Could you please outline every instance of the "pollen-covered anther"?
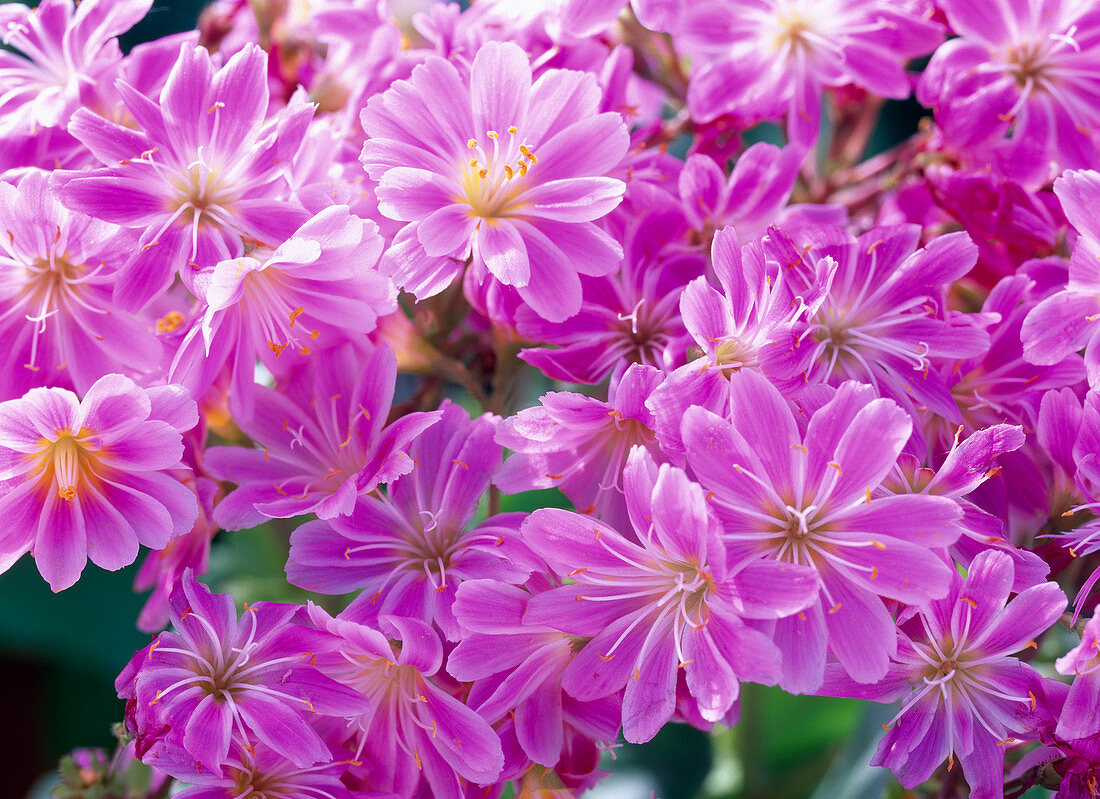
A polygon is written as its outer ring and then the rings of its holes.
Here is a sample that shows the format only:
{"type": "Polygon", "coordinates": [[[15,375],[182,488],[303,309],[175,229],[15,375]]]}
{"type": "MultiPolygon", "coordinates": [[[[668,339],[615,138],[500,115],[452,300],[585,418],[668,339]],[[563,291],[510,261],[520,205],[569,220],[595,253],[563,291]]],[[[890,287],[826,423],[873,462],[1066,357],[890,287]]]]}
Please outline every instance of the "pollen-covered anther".
{"type": "Polygon", "coordinates": [[[178,311],[171,311],[156,321],[156,328],[157,332],[162,334],[172,332],[182,327],[185,322],[184,316],[178,311]]]}

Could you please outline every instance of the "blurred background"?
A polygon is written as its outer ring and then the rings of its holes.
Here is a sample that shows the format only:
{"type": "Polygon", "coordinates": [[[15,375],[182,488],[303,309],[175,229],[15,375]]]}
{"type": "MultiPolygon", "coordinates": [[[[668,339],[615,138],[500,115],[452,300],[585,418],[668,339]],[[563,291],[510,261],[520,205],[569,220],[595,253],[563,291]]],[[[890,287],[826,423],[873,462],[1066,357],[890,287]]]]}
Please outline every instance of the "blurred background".
{"type": "MultiPolygon", "coordinates": [[[[33,560],[25,558],[0,578],[0,798],[18,798],[46,795],[59,757],[77,747],[113,747],[111,724],[122,720],[123,705],[114,692],[114,678],[133,654],[150,640],[133,626],[144,599],[131,589],[139,563],[113,574],[89,566],[76,586],[54,596],[36,571],[33,560]]],[[[884,770],[865,766],[891,710],[847,700],[788,696],[777,689],[745,684],[741,701],[741,721],[736,728],[709,735],[683,725],[671,725],[646,746],[617,746],[604,755],[613,777],[589,795],[596,799],[806,799],[858,799],[903,794],[884,770]]],[[[230,591],[250,601],[297,599],[281,577],[286,557],[286,530],[265,529],[219,537],[214,546],[214,572],[206,579],[215,591],[230,591]]],[[[157,5],[143,21],[122,38],[122,48],[195,27],[203,0],[175,0],[157,5]]],[[[890,103],[870,149],[883,150],[912,133],[923,110],[914,103],[890,103]]],[[[530,510],[543,504],[559,504],[560,498],[529,496],[512,499],[510,510],[530,510]]],[[[550,386],[532,386],[534,397],[550,386]]]]}

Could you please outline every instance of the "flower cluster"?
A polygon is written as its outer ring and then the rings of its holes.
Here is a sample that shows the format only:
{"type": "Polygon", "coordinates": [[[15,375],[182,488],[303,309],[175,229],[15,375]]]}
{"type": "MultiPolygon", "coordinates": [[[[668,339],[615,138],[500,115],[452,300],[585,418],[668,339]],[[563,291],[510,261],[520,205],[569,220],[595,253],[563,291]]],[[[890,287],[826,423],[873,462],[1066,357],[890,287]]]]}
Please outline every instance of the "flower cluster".
{"type": "Polygon", "coordinates": [[[672,720],[704,728],[736,724],[742,683],[899,704],[873,758],[909,789],[935,779],[941,795],[993,799],[1043,783],[1066,799],[1100,794],[1100,222],[1100,11],[1093,4],[1031,0],[481,0],[467,8],[448,2],[216,0],[196,31],[122,51],[116,38],[144,17],[151,0],[49,0],[0,6],[0,287],[0,573],[28,553],[54,592],[73,586],[87,563],[118,570],[149,549],[137,586],[155,589],[137,623],[154,637],[117,679],[134,758],[190,799],[356,799],[577,796],[600,781],[600,753],[617,741],[647,742],[672,720]],[[286,594],[238,602],[200,582],[225,537],[261,525],[287,543],[286,594]],[[885,101],[915,94],[931,115],[910,140],[868,157],[868,142],[885,101]],[[773,124],[784,145],[759,143],[760,124],[773,124]]]}

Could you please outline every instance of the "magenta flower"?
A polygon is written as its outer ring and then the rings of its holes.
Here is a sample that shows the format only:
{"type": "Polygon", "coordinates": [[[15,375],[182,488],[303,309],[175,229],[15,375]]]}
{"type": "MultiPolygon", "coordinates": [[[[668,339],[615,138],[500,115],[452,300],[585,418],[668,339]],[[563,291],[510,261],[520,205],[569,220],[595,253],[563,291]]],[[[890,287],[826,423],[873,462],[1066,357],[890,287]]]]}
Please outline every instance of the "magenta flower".
{"type": "Polygon", "coordinates": [[[1043,395],[1037,428],[1037,439],[1050,461],[1049,489],[1044,507],[1051,517],[1072,517],[1078,512],[1087,512],[1084,522],[1059,534],[1044,537],[1056,538],[1073,558],[1084,558],[1091,568],[1075,598],[1074,621],[1100,578],[1100,566],[1090,564],[1090,557],[1100,551],[1100,520],[1096,517],[1100,506],[1100,462],[1096,459],[1100,448],[1100,392],[1090,391],[1082,403],[1070,388],[1059,391],[1048,391],[1043,395]]]}
{"type": "Polygon", "coordinates": [[[890,399],[875,399],[872,388],[852,382],[843,383],[830,401],[814,412],[804,432],[790,405],[761,374],[744,369],[730,377],[730,422],[702,408],[688,408],[682,427],[688,465],[704,488],[714,494],[710,503],[722,524],[728,562],[735,565],[763,557],[813,568],[820,579],[820,595],[804,613],[778,621],[774,635],[785,660],[781,686],[792,692],[813,691],[821,683],[827,647],[856,682],[875,682],[883,677],[896,644],[896,627],[883,598],[918,604],[946,595],[953,570],[941,553],[958,539],[960,508],[951,498],[927,495],[881,496],[877,490],[894,465],[912,429],[908,415],[890,399]]]}
{"type": "Polygon", "coordinates": [[[823,693],[858,697],[883,702],[902,701],[902,707],[891,722],[871,764],[890,767],[904,787],[912,789],[928,778],[949,755],[959,759],[975,799],[993,799],[1003,796],[1004,743],[1027,731],[1020,719],[1036,706],[1040,677],[1034,668],[1011,655],[1035,644],[1034,639],[1055,623],[1067,605],[1065,596],[1055,583],[1045,583],[1028,589],[1008,601],[1014,579],[1011,561],[1004,552],[983,552],[972,563],[965,580],[955,573],[949,594],[921,609],[911,608],[901,619],[898,650],[885,679],[876,685],[854,685],[835,672],[823,693]]]}
{"type": "Polygon", "coordinates": [[[286,575],[291,583],[316,592],[338,594],[363,590],[346,612],[348,618],[374,625],[380,615],[397,615],[436,623],[449,640],[459,640],[461,631],[451,609],[458,588],[465,579],[494,577],[521,583],[531,571],[536,560],[519,541],[518,531],[523,514],[501,514],[472,525],[481,499],[501,459],[501,446],[493,442],[497,419],[487,414],[472,420],[462,408],[444,400],[440,421],[420,434],[407,450],[415,469],[390,483],[385,492],[361,497],[350,515],[301,525],[292,535],[286,575]]]}
{"type": "Polygon", "coordinates": [[[683,471],[664,463],[660,468],[642,448],[634,448],[624,474],[632,530],[629,536],[588,517],[556,509],[537,509],[523,526],[526,543],[561,575],[576,583],[532,596],[523,623],[548,626],[589,639],[563,673],[563,688],[579,700],[595,700],[625,689],[623,704],[623,733],[628,742],[647,742],[674,715],[678,668],[684,668],[688,688],[702,718],[712,722],[725,719],[737,699],[740,681],[749,680],[774,684],[781,674],[780,653],[766,635],[744,623],[743,619],[777,619],[800,611],[815,601],[818,587],[814,574],[806,567],[758,559],[727,565],[719,526],[710,514],[703,489],[688,480],[683,471]]]}
{"type": "Polygon", "coordinates": [[[275,373],[277,360],[289,349],[289,358],[310,357],[314,348],[331,347],[352,336],[372,332],[378,317],[396,310],[396,293],[390,280],[373,269],[384,246],[374,223],[349,214],[347,206],[330,206],[312,218],[264,260],[251,256],[224,261],[196,276],[196,287],[206,307],[201,323],[194,326],[177,351],[169,379],[187,386],[194,396],[201,396],[227,365],[231,368],[230,407],[238,424],[250,420],[255,402],[254,379],[257,358],[275,373]]]}
{"type": "Polygon", "coordinates": [[[169,602],[173,632],[164,632],[134,657],[115,682],[120,697],[128,700],[127,721],[142,753],[153,747],[187,753],[206,769],[220,776],[234,742],[241,747],[261,742],[300,768],[330,760],[330,750],[308,720],[315,714],[349,718],[369,707],[362,695],[324,675],[315,664],[339,644],[334,637],[294,620],[303,607],[261,602],[245,606],[245,616],[239,619],[230,594],[213,594],[188,570],[169,602]]]}
{"type": "Polygon", "coordinates": [[[940,26],[922,18],[901,3],[884,0],[710,0],[706,2],[683,2],[673,25],[686,51],[696,59],[687,98],[694,118],[706,123],[723,114],[734,114],[750,123],[786,114],[789,137],[802,144],[817,140],[823,88],[854,84],[882,97],[905,98],[910,94],[910,82],[903,67],[908,60],[931,52],[943,40],[940,26]]]}
{"type": "Polygon", "coordinates": [[[608,28],[626,5],[626,0],[486,0],[475,9],[483,14],[481,24],[491,27],[505,26],[519,33],[529,27],[542,28],[553,41],[570,41],[599,34],[608,28]]]}
{"type": "Polygon", "coordinates": [[[1100,199],[1100,172],[1067,172],[1055,182],[1055,190],[1070,223],[1079,233],[1069,265],[1069,278],[1067,287],[1046,298],[1033,308],[1024,321],[1021,333],[1025,358],[1034,364],[1049,365],[1057,363],[1072,353],[1083,348],[1089,383],[1094,388],[1100,387],[1100,270],[1100,225],[1097,221],[1095,210],[1100,199]]]}
{"type": "Polygon", "coordinates": [[[583,395],[566,392],[550,392],[541,398],[541,406],[522,410],[501,424],[496,437],[497,442],[514,451],[494,477],[494,483],[507,494],[558,486],[582,513],[595,515],[616,529],[625,529],[627,524],[627,505],[623,491],[622,472],[632,447],[639,445],[659,456],[657,441],[652,429],[654,415],[645,407],[646,400],[662,379],[661,373],[653,367],[632,365],[611,389],[607,403],[583,395]]]}
{"type": "Polygon", "coordinates": [[[666,381],[654,390],[646,405],[654,412],[655,428],[663,451],[675,460],[682,458],[681,422],[688,407],[699,406],[723,415],[729,407],[729,375],[743,369],[753,369],[768,374],[782,367],[789,356],[788,339],[794,322],[816,314],[826,299],[837,265],[831,257],[817,259],[794,287],[790,285],[788,265],[801,262],[801,255],[785,232],[773,227],[765,236],[741,247],[734,228],[725,228],[715,233],[711,250],[712,271],[717,280],[717,287],[704,276],[694,279],[679,298],[682,321],[695,342],[692,360],[673,371],[666,381]]]}
{"type": "Polygon", "coordinates": [[[143,18],[152,5],[152,0],[42,0],[35,9],[19,3],[0,5],[0,41],[17,52],[0,51],[0,128],[5,134],[28,132],[38,129],[64,126],[73,112],[97,87],[98,79],[113,78],[113,71],[123,57],[115,37],[129,29],[143,18]]]}
{"type": "Polygon", "coordinates": [[[829,257],[838,263],[827,297],[814,314],[808,314],[790,329],[790,354],[786,363],[775,363],[768,374],[783,390],[792,391],[808,382],[836,385],[848,379],[869,383],[878,393],[910,408],[917,402],[950,420],[958,422],[959,412],[940,374],[932,368],[937,359],[959,360],[985,352],[989,344],[988,334],[964,315],[943,309],[941,295],[946,285],[970,272],[978,253],[966,233],[944,234],[919,250],[920,228],[914,224],[874,228],[858,237],[839,229],[820,228],[806,234],[813,245],[791,273],[792,291],[797,291],[799,281],[814,286],[819,270],[809,268],[818,259],[829,257]]]}
{"type": "Polygon", "coordinates": [[[423,621],[383,616],[381,624],[386,633],[339,617],[333,618],[312,604],[309,611],[317,624],[341,638],[342,663],[334,664],[327,672],[368,699],[370,709],[352,717],[351,734],[346,743],[364,763],[368,784],[378,792],[412,796],[419,782],[429,795],[443,799],[464,798],[463,780],[485,786],[498,778],[505,763],[500,739],[485,720],[430,679],[442,668],[443,648],[439,638],[423,621]]]}
{"type": "MultiPolygon", "coordinates": [[[[1041,398],[1047,390],[1080,384],[1086,377],[1082,359],[1072,351],[1046,365],[1039,366],[1029,360],[1021,340],[1021,330],[1036,304],[1036,284],[1022,273],[1002,279],[990,290],[982,307],[981,316],[991,320],[1000,319],[985,327],[991,339],[988,350],[974,357],[941,364],[939,370],[962,414],[962,422],[967,430],[974,431],[1006,421],[1033,427],[1038,419],[1041,398]]],[[[930,450],[941,451],[949,447],[958,426],[938,416],[926,414],[925,436],[930,450]]]]}
{"type": "Polygon", "coordinates": [[[680,212],[656,211],[640,215],[629,224],[624,236],[625,259],[619,273],[601,277],[582,277],[583,300],[580,311],[565,324],[547,321],[532,310],[521,307],[516,314],[515,327],[525,338],[558,346],[522,349],[520,357],[553,379],[569,382],[598,383],[610,374],[613,384],[633,362],[669,370],[682,363],[689,340],[678,310],[679,296],[686,284],[703,273],[707,263],[703,254],[682,248],[680,238],[688,232],[680,212]]]}
{"type": "Polygon", "coordinates": [[[216,72],[208,51],[185,42],[157,103],[122,81],[117,85],[127,109],[140,126],[140,130],[125,128],[83,109],[75,114],[69,130],[106,166],[93,170],[55,173],[63,203],[72,209],[121,225],[143,230],[137,249],[123,268],[115,289],[115,300],[130,311],[142,307],[168,287],[177,271],[189,285],[199,270],[244,255],[246,239],[273,243],[285,241],[309,216],[298,204],[289,201],[282,160],[291,156],[314,109],[300,103],[265,121],[269,96],[266,81],[267,56],[258,46],[248,45],[216,72]]]}
{"type": "Polygon", "coordinates": [[[934,108],[937,121],[952,142],[975,158],[1030,183],[1043,184],[1064,168],[1098,168],[1100,160],[1092,134],[1100,125],[1096,101],[1100,78],[1100,11],[1088,2],[1053,2],[1037,6],[1028,0],[998,0],[995,9],[969,0],[941,0],[938,4],[959,36],[938,49],[924,73],[917,93],[923,104],[934,108]]]}
{"type": "Polygon", "coordinates": [[[372,179],[378,181],[379,209],[384,216],[408,223],[398,235],[386,258],[397,284],[421,298],[440,292],[461,273],[466,258],[472,257],[472,279],[479,284],[494,280],[512,287],[537,314],[551,321],[561,321],[577,313],[581,305],[580,275],[605,275],[618,268],[622,247],[594,223],[619,204],[626,184],[606,175],[622,161],[628,146],[627,131],[618,113],[598,113],[600,92],[593,75],[565,70],[549,70],[533,83],[528,58],[516,44],[491,42],[479,49],[467,78],[451,63],[433,56],[383,94],[373,97],[361,117],[368,136],[361,159],[372,179]]]}
{"type": "Polygon", "coordinates": [[[5,355],[0,367],[0,399],[19,397],[35,386],[69,387],[83,393],[105,373],[125,373],[135,377],[158,369],[162,352],[145,322],[130,315],[113,312],[112,291],[125,253],[133,249],[134,236],[118,227],[64,209],[50,190],[46,173],[35,170],[25,174],[15,185],[0,182],[0,311],[0,336],[5,342],[5,355]]]}
{"type": "Polygon", "coordinates": [[[1006,538],[1004,521],[964,498],[987,481],[998,476],[1002,472],[997,460],[1002,456],[1020,449],[1025,444],[1025,435],[1020,427],[1008,425],[995,425],[974,432],[960,443],[958,434],[938,469],[926,468],[910,453],[902,453],[892,475],[884,483],[884,488],[899,494],[924,494],[950,497],[958,502],[963,514],[958,523],[961,535],[948,551],[954,561],[966,567],[981,552],[990,549],[1002,551],[1013,560],[1015,581],[1013,590],[1020,591],[1044,581],[1050,568],[1042,558],[1029,550],[1017,548],[1006,538]]]}
{"type": "Polygon", "coordinates": [[[341,780],[349,765],[347,760],[328,762],[302,768],[262,743],[258,743],[254,746],[235,746],[225,760],[220,775],[195,767],[194,762],[172,762],[168,756],[158,749],[152,751],[160,756],[153,761],[158,769],[171,772],[174,777],[192,786],[173,795],[185,799],[239,799],[244,796],[266,799],[357,799],[341,780]]]}
{"type": "Polygon", "coordinates": [[[215,507],[214,520],[225,529],[236,530],[254,526],[269,518],[287,518],[313,512],[323,519],[352,513],[357,498],[411,470],[414,465],[406,450],[415,436],[438,420],[441,412],[409,413],[387,426],[396,377],[396,357],[386,345],[373,348],[364,356],[349,343],[311,359],[291,376],[280,391],[257,386],[257,411],[244,430],[264,448],[214,447],[207,450],[206,463],[213,476],[239,485],[215,507]]]}
{"type": "Polygon", "coordinates": [[[196,405],[177,386],[141,389],[128,378],[115,374],[100,378],[81,399],[63,388],[35,388],[22,398],[0,403],[0,513],[7,522],[0,543],[0,571],[5,571],[25,552],[31,550],[40,572],[55,592],[74,585],[89,558],[100,567],[114,571],[135,561],[140,545],[162,550],[172,536],[188,532],[199,513],[195,494],[168,472],[179,466],[183,450],[181,434],[197,423],[196,405]]]}
{"type": "Polygon", "coordinates": [[[737,159],[728,178],[719,163],[707,155],[699,153],[688,156],[678,180],[679,201],[684,214],[694,229],[705,233],[731,226],[741,240],[750,240],[764,233],[768,226],[775,223],[793,188],[806,153],[802,147],[791,146],[781,149],[768,143],[758,143],[749,147],[737,159]]]}
{"type": "MultiPolygon", "coordinates": [[[[455,615],[466,634],[447,658],[447,672],[465,682],[474,682],[468,703],[493,724],[514,710],[513,721],[516,739],[533,762],[552,767],[561,760],[571,726],[605,742],[617,738],[621,709],[615,697],[583,703],[562,692],[562,676],[576,652],[577,639],[546,624],[524,623],[523,618],[532,595],[520,588],[491,580],[470,580],[459,589],[455,602],[455,615]]],[[[542,576],[536,582],[549,583],[542,576]]]]}
{"type": "Polygon", "coordinates": [[[1092,737],[1100,734],[1099,722],[1100,716],[1100,613],[1098,608],[1091,619],[1084,626],[1080,643],[1064,656],[1057,660],[1056,666],[1059,673],[1074,678],[1061,715],[1058,720],[1057,735],[1067,740],[1092,737]]]}

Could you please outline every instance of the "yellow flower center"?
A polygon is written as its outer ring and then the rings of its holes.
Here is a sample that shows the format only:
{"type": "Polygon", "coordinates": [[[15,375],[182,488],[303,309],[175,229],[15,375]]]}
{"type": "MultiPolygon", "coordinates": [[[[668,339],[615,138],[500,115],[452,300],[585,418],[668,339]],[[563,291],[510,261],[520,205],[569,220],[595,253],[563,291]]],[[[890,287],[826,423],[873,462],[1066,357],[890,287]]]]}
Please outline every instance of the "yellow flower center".
{"type": "Polygon", "coordinates": [[[457,202],[470,204],[471,216],[486,219],[511,216],[518,209],[517,200],[524,189],[528,173],[538,162],[538,158],[519,136],[518,128],[512,124],[503,137],[496,131],[491,130],[486,133],[492,147],[484,147],[475,139],[471,138],[466,144],[472,155],[462,168],[461,183],[463,195],[455,198],[457,202]]]}

